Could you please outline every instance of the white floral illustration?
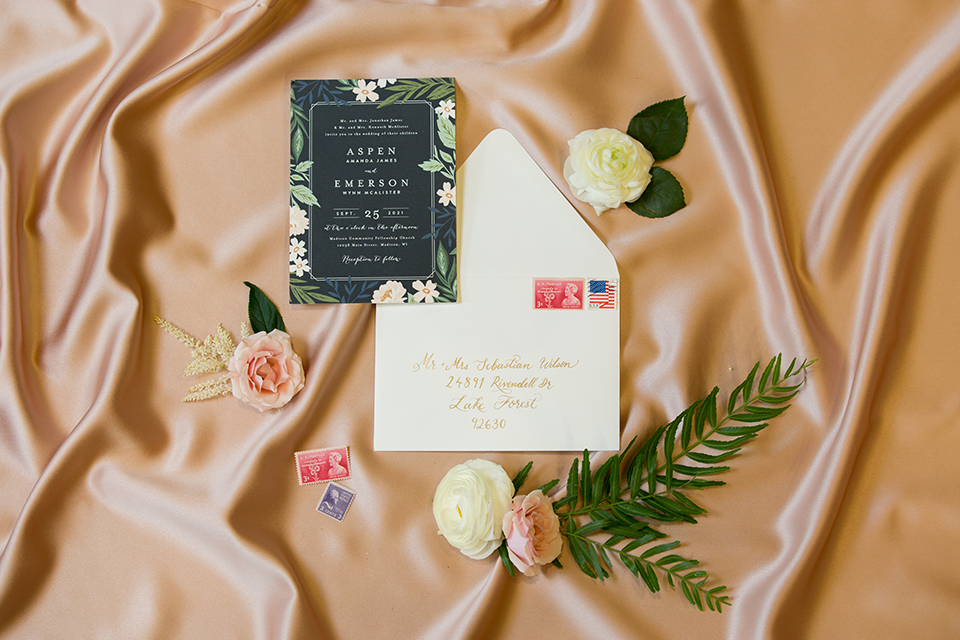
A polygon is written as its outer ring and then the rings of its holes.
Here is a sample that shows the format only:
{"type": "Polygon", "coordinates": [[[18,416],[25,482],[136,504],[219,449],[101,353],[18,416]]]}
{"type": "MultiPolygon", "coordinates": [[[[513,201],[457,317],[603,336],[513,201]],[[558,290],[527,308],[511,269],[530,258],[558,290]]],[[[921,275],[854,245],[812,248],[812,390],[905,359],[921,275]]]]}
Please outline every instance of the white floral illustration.
{"type": "Polygon", "coordinates": [[[306,253],[306,249],[304,241],[298,240],[295,238],[291,238],[289,251],[290,255],[290,260],[292,261],[297,258],[304,257],[306,253]]]}
{"type": "Polygon", "coordinates": [[[395,78],[383,78],[377,80],[377,86],[381,88],[385,87],[388,84],[392,84],[396,83],[397,79],[395,78]]]}
{"type": "Polygon", "coordinates": [[[304,273],[310,271],[309,265],[305,259],[300,257],[296,257],[291,260],[290,269],[290,273],[296,273],[297,277],[302,277],[304,273]]]}
{"type": "Polygon", "coordinates": [[[309,226],[309,220],[306,212],[295,205],[290,205],[290,218],[289,222],[290,226],[290,236],[296,236],[301,234],[308,230],[309,226]]]}
{"type": "Polygon", "coordinates": [[[455,118],[455,102],[452,100],[444,101],[446,100],[441,100],[438,107],[435,108],[436,113],[445,118],[455,118]]]}
{"type": "Polygon", "coordinates": [[[358,80],[358,86],[352,90],[357,96],[357,100],[360,102],[364,102],[368,100],[372,101],[376,101],[379,99],[379,95],[374,91],[377,87],[375,81],[367,82],[363,80],[358,80]]]}
{"type": "Polygon", "coordinates": [[[407,299],[407,292],[403,285],[397,281],[388,281],[379,287],[372,297],[372,302],[377,303],[404,303],[407,299]]]}
{"type": "Polygon", "coordinates": [[[413,282],[413,287],[417,290],[413,298],[418,302],[423,302],[432,303],[439,295],[436,284],[429,280],[424,284],[422,281],[418,280],[413,282]]]}
{"type": "Polygon", "coordinates": [[[455,202],[456,196],[456,188],[448,182],[444,182],[442,188],[436,192],[438,194],[440,203],[445,206],[449,205],[451,202],[455,202]]]}

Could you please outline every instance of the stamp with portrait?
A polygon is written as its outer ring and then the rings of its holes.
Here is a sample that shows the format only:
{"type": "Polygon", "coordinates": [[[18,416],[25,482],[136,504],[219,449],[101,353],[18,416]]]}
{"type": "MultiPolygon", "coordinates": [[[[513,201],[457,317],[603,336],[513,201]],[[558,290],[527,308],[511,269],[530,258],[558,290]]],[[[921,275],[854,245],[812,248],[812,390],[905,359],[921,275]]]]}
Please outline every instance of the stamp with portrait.
{"type": "Polygon", "coordinates": [[[348,446],[320,449],[299,452],[295,453],[296,468],[300,486],[332,481],[350,479],[351,473],[348,446]]]}
{"type": "Polygon", "coordinates": [[[584,309],[584,280],[576,278],[534,278],[533,283],[533,304],[535,309],[584,309]]]}
{"type": "Polygon", "coordinates": [[[332,481],[326,488],[323,496],[317,507],[317,511],[337,520],[337,521],[342,522],[357,493],[332,481]]]}

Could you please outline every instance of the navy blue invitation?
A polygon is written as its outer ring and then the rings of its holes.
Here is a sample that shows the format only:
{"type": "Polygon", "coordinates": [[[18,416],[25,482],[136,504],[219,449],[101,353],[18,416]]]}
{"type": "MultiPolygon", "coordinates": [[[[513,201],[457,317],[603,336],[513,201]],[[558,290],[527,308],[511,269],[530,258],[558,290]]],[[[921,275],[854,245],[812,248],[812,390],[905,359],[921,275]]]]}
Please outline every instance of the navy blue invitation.
{"type": "Polygon", "coordinates": [[[290,184],[290,303],[436,303],[457,301],[456,230],[455,82],[453,78],[419,78],[415,79],[296,80],[291,83],[290,184]]]}

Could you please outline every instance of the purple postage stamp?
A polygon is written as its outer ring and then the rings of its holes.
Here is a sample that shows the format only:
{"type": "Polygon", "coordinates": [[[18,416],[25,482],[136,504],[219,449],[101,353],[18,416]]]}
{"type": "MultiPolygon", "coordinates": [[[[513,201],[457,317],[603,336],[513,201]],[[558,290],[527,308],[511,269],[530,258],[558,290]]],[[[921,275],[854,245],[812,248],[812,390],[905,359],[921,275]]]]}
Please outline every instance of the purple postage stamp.
{"type": "Polygon", "coordinates": [[[317,511],[337,520],[337,521],[342,522],[356,494],[356,493],[336,483],[332,482],[326,487],[323,497],[317,507],[317,511]]]}
{"type": "Polygon", "coordinates": [[[304,451],[295,453],[296,466],[300,486],[304,485],[327,482],[334,480],[345,480],[351,477],[349,454],[347,446],[331,448],[304,451]]]}
{"type": "Polygon", "coordinates": [[[559,278],[545,279],[535,278],[533,282],[534,304],[534,309],[584,309],[584,280],[575,278],[559,278]]]}

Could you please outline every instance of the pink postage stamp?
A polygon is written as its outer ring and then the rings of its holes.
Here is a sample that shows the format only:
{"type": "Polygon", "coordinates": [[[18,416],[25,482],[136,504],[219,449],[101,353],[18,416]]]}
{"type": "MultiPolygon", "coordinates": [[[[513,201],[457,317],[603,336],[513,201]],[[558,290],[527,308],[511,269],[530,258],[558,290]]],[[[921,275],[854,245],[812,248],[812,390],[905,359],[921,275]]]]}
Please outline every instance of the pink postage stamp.
{"type": "Polygon", "coordinates": [[[294,454],[300,486],[304,485],[349,479],[351,475],[348,447],[329,448],[298,452],[294,454]]]}
{"type": "Polygon", "coordinates": [[[534,309],[583,309],[584,289],[584,280],[575,278],[559,279],[543,279],[535,278],[533,282],[534,304],[534,309]]]}

